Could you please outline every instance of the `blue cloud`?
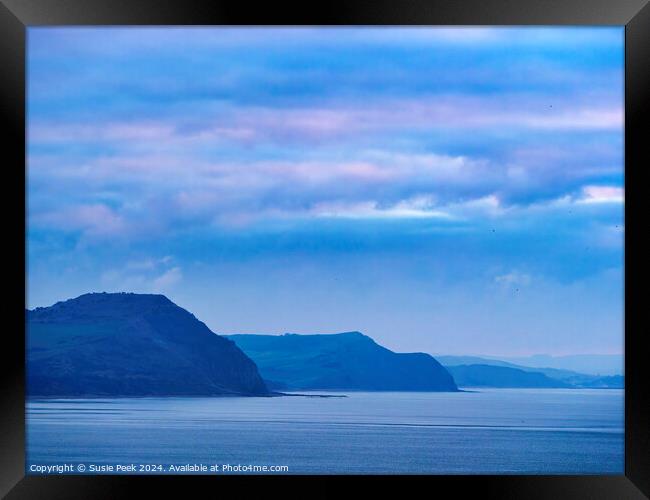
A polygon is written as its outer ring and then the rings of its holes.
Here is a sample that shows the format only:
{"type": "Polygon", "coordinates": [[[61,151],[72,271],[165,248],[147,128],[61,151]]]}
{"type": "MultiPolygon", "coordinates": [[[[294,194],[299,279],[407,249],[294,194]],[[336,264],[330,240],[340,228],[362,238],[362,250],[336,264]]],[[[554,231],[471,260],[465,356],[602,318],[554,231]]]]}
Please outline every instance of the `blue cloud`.
{"type": "MultiPolygon", "coordinates": [[[[499,327],[513,335],[524,327],[507,321],[507,301],[493,302],[493,296],[512,292],[510,282],[538,291],[518,298],[521,309],[533,315],[544,303],[557,326],[546,352],[577,349],[573,342],[558,346],[576,324],[570,309],[541,297],[541,291],[560,297],[594,320],[585,326],[594,339],[588,350],[620,350],[621,305],[612,298],[622,283],[624,181],[623,158],[623,28],[427,28],[286,29],[30,28],[28,36],[28,249],[30,305],[40,305],[100,287],[141,291],[163,290],[197,311],[217,330],[245,328],[281,328],[269,319],[274,309],[285,320],[294,306],[305,310],[296,314],[292,329],[364,329],[397,348],[411,345],[392,330],[403,320],[426,337],[435,314],[426,310],[427,296],[445,310],[447,330],[456,316],[465,332],[455,332],[447,351],[465,351],[475,324],[464,319],[463,305],[481,317],[480,307],[501,306],[499,327]],[[351,324],[331,322],[311,309],[310,300],[328,301],[317,288],[319,282],[336,297],[370,296],[343,314],[351,324]],[[241,307],[260,295],[260,276],[269,276],[278,292],[255,318],[243,320],[241,307]],[[384,327],[372,317],[377,306],[395,315],[384,327]],[[217,313],[205,297],[212,293],[230,305],[217,313]],[[302,299],[284,300],[298,284],[308,289],[302,299]],[[151,268],[133,268],[133,262],[156,262],[151,268]],[[401,302],[413,294],[413,307],[401,302]],[[339,271],[347,279],[329,279],[339,271]],[[228,286],[238,290],[229,300],[228,286]]],[[[543,336],[537,332],[517,349],[543,349],[543,336]]]]}

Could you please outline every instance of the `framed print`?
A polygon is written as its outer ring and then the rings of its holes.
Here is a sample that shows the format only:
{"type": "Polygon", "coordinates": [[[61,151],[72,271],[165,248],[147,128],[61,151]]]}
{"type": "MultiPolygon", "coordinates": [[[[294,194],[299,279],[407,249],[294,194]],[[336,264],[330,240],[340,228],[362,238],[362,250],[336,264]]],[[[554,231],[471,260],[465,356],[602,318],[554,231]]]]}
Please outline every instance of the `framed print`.
{"type": "Polygon", "coordinates": [[[329,498],[354,483],[399,494],[415,482],[419,488],[493,498],[644,498],[650,494],[648,391],[643,309],[642,169],[645,164],[650,52],[650,9],[645,1],[608,2],[341,2],[286,8],[219,2],[2,1],[3,112],[7,125],[6,196],[8,267],[3,387],[1,492],[9,498],[112,498],[186,491],[195,487],[315,492],[329,498]]]}

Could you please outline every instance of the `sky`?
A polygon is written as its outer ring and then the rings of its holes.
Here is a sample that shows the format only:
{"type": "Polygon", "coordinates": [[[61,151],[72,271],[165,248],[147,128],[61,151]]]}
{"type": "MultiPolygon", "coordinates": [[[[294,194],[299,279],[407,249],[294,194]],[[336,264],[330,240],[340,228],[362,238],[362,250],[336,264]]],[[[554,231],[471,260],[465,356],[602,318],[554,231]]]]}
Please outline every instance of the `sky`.
{"type": "Polygon", "coordinates": [[[45,306],[92,291],[162,293],[197,316],[217,333],[329,333],[359,330],[394,351],[507,356],[538,354],[617,354],[623,352],[624,150],[623,27],[429,28],[28,28],[27,307],[45,306]]]}

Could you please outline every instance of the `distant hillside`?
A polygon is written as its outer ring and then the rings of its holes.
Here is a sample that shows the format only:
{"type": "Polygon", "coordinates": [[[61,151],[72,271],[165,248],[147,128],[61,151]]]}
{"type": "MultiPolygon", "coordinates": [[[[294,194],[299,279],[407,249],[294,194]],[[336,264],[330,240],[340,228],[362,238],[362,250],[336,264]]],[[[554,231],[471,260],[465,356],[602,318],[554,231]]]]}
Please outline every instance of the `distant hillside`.
{"type": "Polygon", "coordinates": [[[452,377],[432,356],[422,353],[395,353],[377,344],[370,338],[358,332],[318,335],[230,335],[240,348],[255,361],[264,379],[274,388],[305,390],[312,389],[387,391],[456,391],[457,387],[452,377]]]}
{"type": "Polygon", "coordinates": [[[620,375],[616,375],[614,376],[610,376],[598,377],[588,376],[589,378],[580,377],[575,380],[573,379],[567,379],[566,382],[571,384],[575,387],[580,388],[624,388],[625,382],[625,377],[620,375]]]}
{"type": "Polygon", "coordinates": [[[598,355],[588,354],[581,355],[568,355],[560,356],[538,355],[523,357],[515,357],[501,358],[504,360],[519,365],[529,367],[538,367],[553,368],[563,370],[568,370],[584,374],[602,377],[607,376],[624,375],[624,360],[622,355],[618,355],[602,354],[598,355]]]}
{"type": "Polygon", "coordinates": [[[27,312],[27,393],[31,396],[143,396],[166,395],[267,395],[268,391],[254,364],[233,342],[215,334],[203,323],[162,295],[154,295],[93,293],[27,312]]]}
{"type": "Polygon", "coordinates": [[[458,386],[463,387],[488,387],[511,388],[567,388],[572,386],[561,381],[552,379],[541,373],[530,372],[508,367],[478,364],[468,365],[448,366],[447,368],[453,376],[458,386]]]}
{"type": "MultiPolygon", "coordinates": [[[[603,377],[581,373],[569,370],[545,367],[533,367],[523,366],[501,360],[471,356],[460,356],[442,355],[436,357],[453,375],[459,387],[468,385],[459,380],[460,371],[453,368],[463,365],[501,367],[524,372],[541,374],[554,381],[557,387],[590,388],[624,388],[624,376],[611,376],[603,377]]],[[[482,380],[480,386],[501,387],[516,387],[511,385],[503,386],[499,381],[509,379],[491,378],[492,372],[483,370],[485,377],[490,377],[482,380]]],[[[530,378],[521,378],[522,384],[535,382],[530,378]]],[[[481,370],[473,369],[473,376],[478,377],[481,370]]],[[[510,376],[517,377],[516,372],[512,372],[510,376]]],[[[536,384],[525,387],[538,387],[536,384]]],[[[517,387],[524,387],[523,384],[517,387]]]]}

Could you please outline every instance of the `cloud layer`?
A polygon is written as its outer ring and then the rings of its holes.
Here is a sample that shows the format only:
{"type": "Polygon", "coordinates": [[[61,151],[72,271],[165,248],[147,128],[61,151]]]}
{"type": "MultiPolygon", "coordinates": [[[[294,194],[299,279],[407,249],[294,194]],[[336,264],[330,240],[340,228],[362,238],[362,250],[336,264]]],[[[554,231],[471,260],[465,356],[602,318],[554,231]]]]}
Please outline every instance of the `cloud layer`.
{"type": "Polygon", "coordinates": [[[147,231],[170,230],[181,220],[189,223],[235,225],[267,218],[346,216],[394,217],[455,216],[485,199],[497,200],[500,207],[536,205],[584,192],[589,200],[603,199],[602,193],[622,189],[622,31],[613,29],[264,29],[35,29],[30,29],[29,128],[30,221],[36,227],[79,232],[88,237],[144,236],[147,231]],[[413,207],[413,199],[428,201],[413,207]]]}
{"type": "MultiPolygon", "coordinates": [[[[187,302],[197,303],[217,289],[228,301],[227,284],[241,286],[241,295],[219,318],[227,324],[262,286],[243,262],[265,277],[284,269],[270,294],[281,302],[283,287],[304,286],[299,273],[308,273],[313,282],[326,283],[337,296],[359,297],[383,286],[372,281],[384,265],[396,271],[386,279],[395,291],[425,298],[430,283],[438,283],[437,295],[456,282],[488,294],[507,294],[543,286],[561,296],[574,297],[573,282],[620,272],[622,264],[624,189],[623,150],[623,28],[267,28],[29,28],[28,33],[28,245],[30,300],[39,304],[98,287],[187,294],[187,302]],[[337,262],[346,269],[347,285],[328,281],[337,262]]],[[[406,321],[399,307],[401,297],[388,292],[374,304],[406,321]]],[[[453,301],[459,311],[477,301],[473,291],[453,301]]],[[[291,316],[278,302],[271,314],[291,316]]],[[[361,324],[373,316],[370,310],[355,317],[361,324]]],[[[599,324],[613,324],[619,308],[599,324]]],[[[605,314],[603,297],[591,300],[605,314]]],[[[205,304],[208,320],[215,309],[205,304]]]]}

